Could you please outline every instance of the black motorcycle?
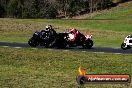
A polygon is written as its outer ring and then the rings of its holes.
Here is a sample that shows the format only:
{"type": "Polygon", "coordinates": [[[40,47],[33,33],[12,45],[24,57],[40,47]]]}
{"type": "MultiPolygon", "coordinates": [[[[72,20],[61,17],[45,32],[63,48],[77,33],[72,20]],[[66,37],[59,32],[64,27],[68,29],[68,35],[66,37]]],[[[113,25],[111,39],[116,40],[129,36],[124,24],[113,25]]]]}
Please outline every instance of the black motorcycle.
{"type": "Polygon", "coordinates": [[[32,47],[36,47],[40,45],[41,46],[47,47],[58,48],[65,48],[67,45],[67,41],[68,37],[67,39],[67,33],[58,33],[54,35],[55,36],[50,35],[49,31],[45,31],[41,32],[43,31],[39,32],[37,31],[33,34],[32,38],[29,39],[28,44],[32,47]]]}
{"type": "Polygon", "coordinates": [[[37,30],[29,40],[28,43],[31,47],[36,47],[40,45],[41,46],[43,46],[48,47],[48,46],[50,42],[49,39],[50,41],[50,37],[48,31],[38,32],[37,30]]]}
{"type": "Polygon", "coordinates": [[[42,41],[40,37],[41,37],[41,33],[37,31],[33,34],[32,38],[29,39],[28,43],[31,47],[35,47],[39,45],[41,42],[42,41]]]}
{"type": "Polygon", "coordinates": [[[66,47],[68,43],[68,34],[66,33],[58,33],[55,40],[54,47],[59,48],[61,49],[66,48],[66,47]]]}

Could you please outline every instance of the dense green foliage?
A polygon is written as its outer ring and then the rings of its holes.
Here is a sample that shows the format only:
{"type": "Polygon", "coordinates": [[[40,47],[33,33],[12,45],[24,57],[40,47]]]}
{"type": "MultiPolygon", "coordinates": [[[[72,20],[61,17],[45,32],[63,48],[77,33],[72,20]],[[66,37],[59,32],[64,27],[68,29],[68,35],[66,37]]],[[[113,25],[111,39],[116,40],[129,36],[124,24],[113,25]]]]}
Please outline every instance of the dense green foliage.
{"type": "MultiPolygon", "coordinates": [[[[92,12],[99,9],[103,9],[108,7],[112,5],[112,0],[0,0],[0,17],[5,17],[22,18],[54,18],[64,16],[68,17],[71,16],[75,15],[80,14],[83,12],[92,12]]],[[[120,0],[117,2],[122,1],[120,0]]]]}
{"type": "Polygon", "coordinates": [[[55,18],[57,14],[58,13],[55,5],[51,3],[46,0],[6,0],[4,1],[0,1],[0,13],[1,11],[0,17],[7,17],[22,18],[44,18],[44,17],[48,18],[50,17],[55,18]]]}

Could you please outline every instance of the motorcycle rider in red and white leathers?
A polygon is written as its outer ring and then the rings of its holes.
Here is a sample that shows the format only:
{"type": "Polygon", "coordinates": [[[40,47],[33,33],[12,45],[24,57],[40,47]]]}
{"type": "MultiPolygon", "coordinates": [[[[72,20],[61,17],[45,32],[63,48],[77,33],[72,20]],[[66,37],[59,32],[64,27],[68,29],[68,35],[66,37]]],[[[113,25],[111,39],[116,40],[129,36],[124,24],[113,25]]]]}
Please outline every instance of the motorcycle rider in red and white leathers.
{"type": "Polygon", "coordinates": [[[73,28],[69,29],[69,33],[68,31],[69,35],[69,38],[68,39],[72,44],[73,45],[79,43],[81,41],[82,35],[77,29],[73,28]]]}
{"type": "Polygon", "coordinates": [[[79,31],[74,28],[69,29],[69,33],[68,31],[69,35],[69,41],[75,41],[76,37],[79,32],[79,31]]]}

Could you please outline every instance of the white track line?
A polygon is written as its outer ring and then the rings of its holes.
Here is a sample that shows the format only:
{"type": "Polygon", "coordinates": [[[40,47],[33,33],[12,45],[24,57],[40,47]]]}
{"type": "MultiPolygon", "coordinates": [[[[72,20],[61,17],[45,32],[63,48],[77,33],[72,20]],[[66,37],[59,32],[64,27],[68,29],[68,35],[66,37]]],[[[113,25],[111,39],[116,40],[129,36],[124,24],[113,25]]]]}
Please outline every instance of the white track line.
{"type": "Polygon", "coordinates": [[[113,48],[116,49],[121,49],[119,47],[115,47],[117,48],[113,48]]]}
{"type": "MultiPolygon", "coordinates": [[[[94,52],[92,53],[97,53],[104,54],[105,52],[94,52]]],[[[62,50],[66,52],[71,51],[69,50],[62,50]]],[[[123,53],[114,53],[112,54],[117,54],[118,55],[123,53]]],[[[18,49],[23,47],[15,47],[13,47],[18,49]]],[[[1,46],[6,48],[7,47],[11,47],[9,46],[1,46]]],[[[30,48],[36,50],[39,48],[30,48]]],[[[49,49],[47,50],[52,51],[54,49],[49,49]]],[[[113,49],[119,49],[119,47],[115,48],[113,49]]],[[[86,51],[80,51],[83,52],[88,52],[86,51]]],[[[106,53],[107,53],[108,52],[106,52],[106,53]]]]}
{"type": "Polygon", "coordinates": [[[5,48],[10,46],[3,46],[1,47],[5,47],[5,48]]]}
{"type": "Polygon", "coordinates": [[[49,49],[47,50],[52,51],[54,49],[49,49]]]}
{"type": "Polygon", "coordinates": [[[64,50],[62,51],[68,52],[70,50],[64,50]]]}
{"type": "Polygon", "coordinates": [[[116,54],[123,54],[121,53],[113,53],[116,54]]]}
{"type": "Polygon", "coordinates": [[[104,54],[106,52],[94,52],[92,53],[97,53],[104,54]]]}
{"type": "Polygon", "coordinates": [[[38,49],[36,48],[30,48],[36,50],[38,49]]]}
{"type": "Polygon", "coordinates": [[[21,47],[13,47],[19,49],[19,48],[23,48],[21,47]]]}
{"type": "Polygon", "coordinates": [[[87,51],[83,51],[81,52],[85,52],[87,51]]]}

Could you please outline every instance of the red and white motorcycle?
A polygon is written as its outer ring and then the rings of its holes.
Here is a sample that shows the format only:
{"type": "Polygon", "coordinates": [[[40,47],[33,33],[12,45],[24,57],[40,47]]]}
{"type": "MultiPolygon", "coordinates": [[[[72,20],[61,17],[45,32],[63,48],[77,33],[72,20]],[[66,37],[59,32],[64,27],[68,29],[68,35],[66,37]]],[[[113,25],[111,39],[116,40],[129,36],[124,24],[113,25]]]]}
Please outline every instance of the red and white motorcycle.
{"type": "Polygon", "coordinates": [[[69,32],[68,33],[68,42],[67,43],[69,46],[70,47],[82,46],[84,48],[88,49],[92,48],[93,44],[92,37],[93,36],[89,34],[85,35],[84,35],[78,31],[75,32],[77,33],[69,32]]]}

